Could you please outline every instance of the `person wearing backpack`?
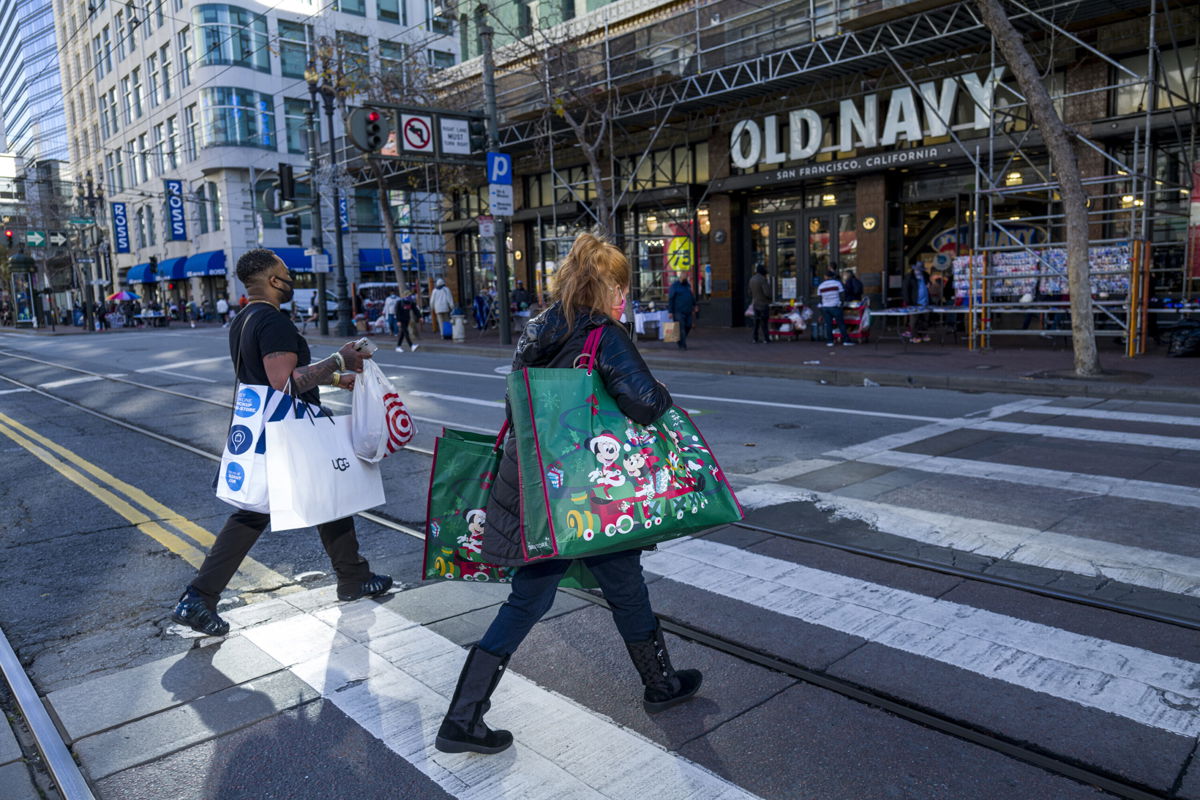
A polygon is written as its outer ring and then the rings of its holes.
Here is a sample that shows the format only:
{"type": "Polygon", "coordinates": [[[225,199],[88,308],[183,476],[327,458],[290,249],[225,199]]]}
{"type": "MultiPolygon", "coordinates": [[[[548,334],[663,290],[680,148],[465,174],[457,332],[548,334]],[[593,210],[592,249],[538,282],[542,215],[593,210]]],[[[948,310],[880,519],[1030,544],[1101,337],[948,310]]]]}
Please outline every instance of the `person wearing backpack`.
{"type": "MultiPolygon", "coordinates": [[[[648,426],[673,406],[668,389],[654,378],[622,325],[617,322],[626,308],[631,274],[629,263],[621,250],[598,236],[580,233],[556,274],[554,304],[527,325],[517,345],[512,368],[573,366],[592,330],[602,328],[595,368],[623,413],[635,423],[648,426]]],[[[536,622],[551,608],[559,581],[573,562],[564,558],[525,563],[521,535],[522,515],[516,441],[511,434],[504,443],[501,464],[490,491],[482,539],[482,559],[489,564],[518,567],[512,579],[510,594],[481,640],[469,651],[448,710],[439,729],[434,745],[443,752],[499,753],[513,744],[511,732],[489,728],[482,718],[511,657],[536,622]]],[[[702,683],[700,671],[673,669],[662,632],[652,611],[640,561],[640,548],[581,559],[601,586],[615,623],[644,686],[643,708],[654,714],[693,697],[702,683]]]]}

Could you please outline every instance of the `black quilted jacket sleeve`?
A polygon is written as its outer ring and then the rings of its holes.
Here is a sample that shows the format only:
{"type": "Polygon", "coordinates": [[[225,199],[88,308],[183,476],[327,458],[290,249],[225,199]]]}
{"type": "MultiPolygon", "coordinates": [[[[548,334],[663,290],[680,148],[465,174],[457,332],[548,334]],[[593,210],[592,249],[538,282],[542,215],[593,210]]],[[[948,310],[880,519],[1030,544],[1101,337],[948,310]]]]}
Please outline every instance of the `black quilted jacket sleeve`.
{"type": "Polygon", "coordinates": [[[661,417],[672,405],[672,399],[668,390],[654,378],[624,328],[607,323],[601,341],[597,366],[606,387],[624,414],[638,424],[647,425],[661,417]]]}

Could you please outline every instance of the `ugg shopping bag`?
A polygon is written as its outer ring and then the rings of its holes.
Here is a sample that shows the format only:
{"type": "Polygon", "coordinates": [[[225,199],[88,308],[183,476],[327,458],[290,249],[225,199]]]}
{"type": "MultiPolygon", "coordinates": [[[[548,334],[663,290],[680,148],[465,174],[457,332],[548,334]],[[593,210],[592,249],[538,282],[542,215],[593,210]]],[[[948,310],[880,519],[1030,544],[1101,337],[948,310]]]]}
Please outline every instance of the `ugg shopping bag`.
{"type": "Polygon", "coordinates": [[[278,531],[312,526],[339,519],[384,504],[385,497],[379,464],[368,463],[355,455],[351,434],[351,419],[347,416],[333,417],[308,413],[298,417],[293,415],[266,424],[266,433],[270,443],[266,453],[267,475],[272,529],[278,531]]]}
{"type": "MultiPolygon", "coordinates": [[[[498,566],[484,563],[482,556],[483,537],[486,525],[486,508],[492,484],[499,470],[503,444],[508,428],[507,423],[496,437],[444,428],[442,436],[436,439],[428,496],[423,578],[501,583],[510,583],[517,567],[498,566]]],[[[573,565],[559,584],[579,588],[595,588],[599,585],[582,563],[573,565]]]]}
{"type": "Polygon", "coordinates": [[[509,399],[518,446],[528,558],[574,558],[649,545],[742,519],[742,511],[734,493],[705,439],[683,408],[673,407],[651,425],[641,426],[626,417],[608,393],[599,374],[593,370],[603,328],[592,330],[576,368],[527,368],[508,375],[509,399]]]}

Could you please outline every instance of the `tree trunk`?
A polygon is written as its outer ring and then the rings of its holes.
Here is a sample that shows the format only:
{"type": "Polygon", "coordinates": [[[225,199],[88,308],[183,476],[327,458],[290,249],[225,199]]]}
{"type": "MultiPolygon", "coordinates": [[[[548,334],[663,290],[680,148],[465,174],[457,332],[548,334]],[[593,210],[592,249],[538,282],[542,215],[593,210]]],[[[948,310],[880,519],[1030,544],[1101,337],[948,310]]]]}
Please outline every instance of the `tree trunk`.
{"type": "Polygon", "coordinates": [[[387,189],[377,160],[372,158],[369,164],[376,174],[377,200],[394,269],[394,274],[399,296],[403,297],[407,295],[402,266],[402,261],[396,238],[395,226],[387,199],[387,189]]]}
{"type": "Polygon", "coordinates": [[[1090,280],[1087,205],[1088,199],[1083,186],[1077,156],[1070,133],[1057,113],[1037,67],[999,0],[976,0],[984,21],[1026,99],[1034,122],[1042,133],[1057,173],[1065,219],[1067,261],[1075,373],[1082,378],[1102,374],[1096,346],[1090,280]]]}

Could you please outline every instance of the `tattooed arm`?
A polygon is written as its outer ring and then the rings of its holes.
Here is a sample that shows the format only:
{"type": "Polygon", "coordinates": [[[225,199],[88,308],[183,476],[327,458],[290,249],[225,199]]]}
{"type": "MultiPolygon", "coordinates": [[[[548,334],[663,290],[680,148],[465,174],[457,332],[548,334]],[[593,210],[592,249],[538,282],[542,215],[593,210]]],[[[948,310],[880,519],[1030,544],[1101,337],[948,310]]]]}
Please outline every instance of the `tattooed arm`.
{"type": "MultiPolygon", "coordinates": [[[[297,367],[297,354],[293,352],[279,351],[264,355],[263,362],[271,387],[285,392],[290,378],[295,384],[297,393],[302,393],[317,386],[330,385],[334,371],[341,371],[336,358],[330,357],[303,367],[297,367]]],[[[352,343],[348,343],[339,350],[345,362],[345,372],[356,372],[362,370],[362,354],[355,350],[352,343]]],[[[353,384],[352,376],[344,375],[341,384],[343,388],[352,388],[353,384]]]]}

